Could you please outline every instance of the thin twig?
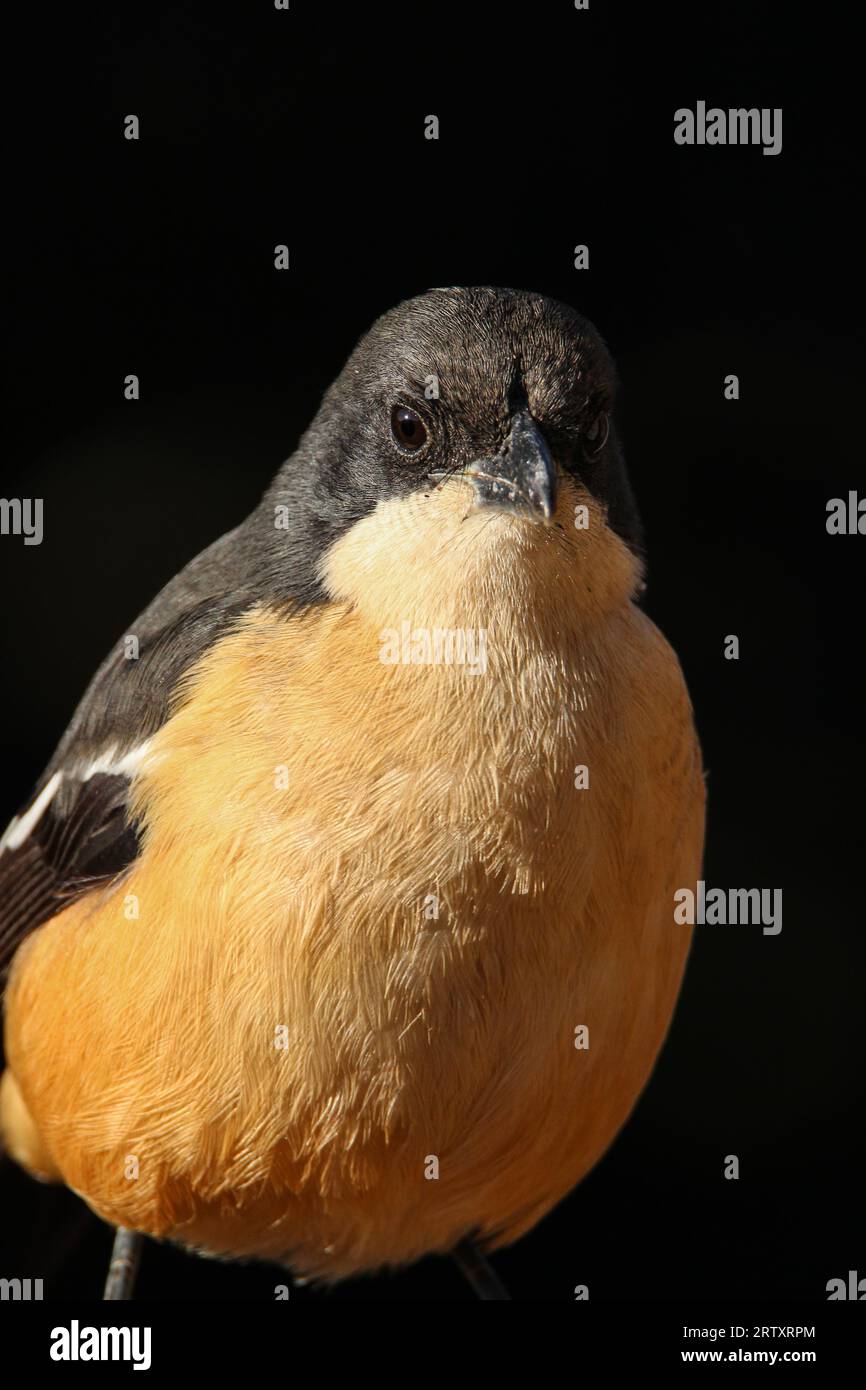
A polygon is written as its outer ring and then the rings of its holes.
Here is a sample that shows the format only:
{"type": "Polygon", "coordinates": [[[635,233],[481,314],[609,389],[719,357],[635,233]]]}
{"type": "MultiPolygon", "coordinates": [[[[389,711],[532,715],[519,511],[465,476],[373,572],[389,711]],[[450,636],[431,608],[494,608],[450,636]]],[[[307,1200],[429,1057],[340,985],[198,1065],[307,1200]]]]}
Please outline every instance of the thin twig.
{"type": "Polygon", "coordinates": [[[511,1301],[509,1294],[486,1258],[471,1240],[467,1239],[460,1242],[453,1250],[454,1258],[465,1277],[476,1293],[480,1300],[511,1301]]]}
{"type": "Polygon", "coordinates": [[[139,1233],[118,1226],[114,1240],[111,1259],[102,1301],[126,1301],[131,1299],[143,1245],[143,1238],[139,1233]]]}

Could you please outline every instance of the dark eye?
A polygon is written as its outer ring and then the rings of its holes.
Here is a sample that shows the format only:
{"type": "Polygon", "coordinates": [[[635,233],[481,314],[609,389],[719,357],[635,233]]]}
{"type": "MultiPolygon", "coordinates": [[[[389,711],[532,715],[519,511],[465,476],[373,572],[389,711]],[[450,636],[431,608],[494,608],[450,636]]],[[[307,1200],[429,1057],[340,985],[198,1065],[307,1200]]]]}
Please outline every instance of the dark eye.
{"type": "Polygon", "coordinates": [[[589,457],[593,457],[600,453],[607,442],[609,431],[609,416],[605,413],[601,413],[594,421],[584,435],[584,439],[587,447],[586,451],[589,457]]]}
{"type": "Polygon", "coordinates": [[[421,448],[427,439],[427,430],[419,415],[414,411],[406,407],[399,405],[394,407],[391,417],[391,429],[395,440],[402,449],[412,452],[421,448]]]}

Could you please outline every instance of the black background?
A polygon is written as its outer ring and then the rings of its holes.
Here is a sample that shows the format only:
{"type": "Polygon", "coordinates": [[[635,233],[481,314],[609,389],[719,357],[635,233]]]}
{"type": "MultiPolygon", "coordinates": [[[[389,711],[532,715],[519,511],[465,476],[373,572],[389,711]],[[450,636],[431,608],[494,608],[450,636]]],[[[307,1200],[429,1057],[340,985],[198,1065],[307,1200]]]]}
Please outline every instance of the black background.
{"type": "MultiPolygon", "coordinates": [[[[842,842],[823,857],[818,832],[838,812],[862,826],[852,762],[863,737],[841,703],[858,629],[863,538],[826,536],[825,502],[865,483],[855,406],[863,372],[862,337],[852,299],[857,139],[814,94],[814,67],[801,67],[787,10],[772,5],[668,6],[476,5],[339,6],[295,0],[286,14],[262,0],[225,11],[211,5],[38,8],[9,38],[5,162],[9,352],[1,495],[45,498],[44,544],[2,537],[2,814],[12,814],[44,766],[97,662],[155,592],[196,552],[244,516],[295,442],[358,336],[387,307],[432,285],[502,283],[566,299],[594,320],[612,348],[622,377],[621,427],[650,546],[648,609],[682,656],[709,768],[708,884],[784,889],[784,930],[699,927],[672,1033],[648,1089],[611,1152],[566,1203],[495,1263],[516,1299],[568,1299],[585,1282],[593,1299],[824,1298],[827,1279],[866,1269],[858,1124],[862,1109],[863,921],[844,883],[842,842]],[[754,147],[682,148],[673,143],[673,112],[702,98],[709,105],[783,107],[783,152],[773,158],[754,147]],[[125,374],[140,375],[141,401],[123,401],[125,374]],[[274,271],[273,246],[290,245],[291,270],[274,271]],[[127,113],[141,118],[140,142],[122,138],[127,113]],[[740,1181],[723,1179],[724,1156],[740,1155],[740,1181]],[[573,270],[575,244],[589,244],[590,270],[573,270]],[[740,661],[723,659],[724,636],[740,636],[740,661]],[[723,399],[726,374],[740,376],[740,401],[723,399]],[[424,140],[424,117],[440,116],[439,142],[424,140]]],[[[111,1235],[71,1193],[39,1187],[5,1160],[0,1185],[0,1274],[46,1278],[46,1296],[99,1294],[111,1235]]],[[[264,1265],[226,1265],[148,1244],[138,1290],[143,1299],[269,1298],[284,1275],[264,1265]]],[[[406,1273],[353,1281],[330,1293],[297,1289],[293,1299],[471,1298],[449,1261],[429,1259],[406,1273]]]]}

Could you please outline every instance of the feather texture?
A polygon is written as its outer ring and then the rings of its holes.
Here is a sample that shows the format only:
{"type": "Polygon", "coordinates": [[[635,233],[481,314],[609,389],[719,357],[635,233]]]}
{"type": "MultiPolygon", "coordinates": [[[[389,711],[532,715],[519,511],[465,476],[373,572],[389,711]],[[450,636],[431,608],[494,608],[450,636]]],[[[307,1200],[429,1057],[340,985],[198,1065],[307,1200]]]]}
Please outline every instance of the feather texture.
{"type": "Polygon", "coordinates": [[[494,1245],[524,1233],[589,1170],[622,1124],[646,1080],[671,1018],[691,934],[673,922],[673,892],[699,875],[703,832],[704,783],[687,693],[674,653],[634,602],[641,568],[592,498],[565,484],[560,519],[580,500],[591,509],[586,532],[473,511],[466,485],[455,479],[428,493],[381,504],[331,548],[321,574],[331,602],[292,615],[262,606],[244,617],[186,673],[172,710],[133,777],[128,815],[140,826],[141,852],[123,879],[77,901],[24,942],[13,965],[6,1006],[9,1064],[0,1107],[8,1146],[35,1170],[58,1174],[108,1220],[221,1254],[269,1256],[326,1279],[448,1248],[472,1230],[494,1245]],[[386,665],[379,659],[382,629],[401,624],[486,629],[489,666],[481,677],[460,666],[386,665]],[[575,764],[589,766],[589,789],[574,788],[575,764]],[[577,1026],[589,1028],[589,1049],[574,1048],[577,1026]]]}

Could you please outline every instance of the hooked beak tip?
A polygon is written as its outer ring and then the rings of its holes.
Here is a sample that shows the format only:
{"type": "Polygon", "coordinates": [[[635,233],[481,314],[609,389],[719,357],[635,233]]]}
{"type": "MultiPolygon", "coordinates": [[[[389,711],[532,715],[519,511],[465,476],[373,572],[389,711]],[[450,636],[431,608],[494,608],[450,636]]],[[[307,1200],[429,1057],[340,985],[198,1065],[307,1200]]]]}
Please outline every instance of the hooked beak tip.
{"type": "Polygon", "coordinates": [[[528,510],[532,516],[550,523],[556,510],[557,469],[544,436],[528,410],[522,410],[514,418],[508,439],[502,451],[496,458],[467,470],[467,475],[474,479],[479,502],[483,505],[497,505],[512,509],[528,510]]]}

